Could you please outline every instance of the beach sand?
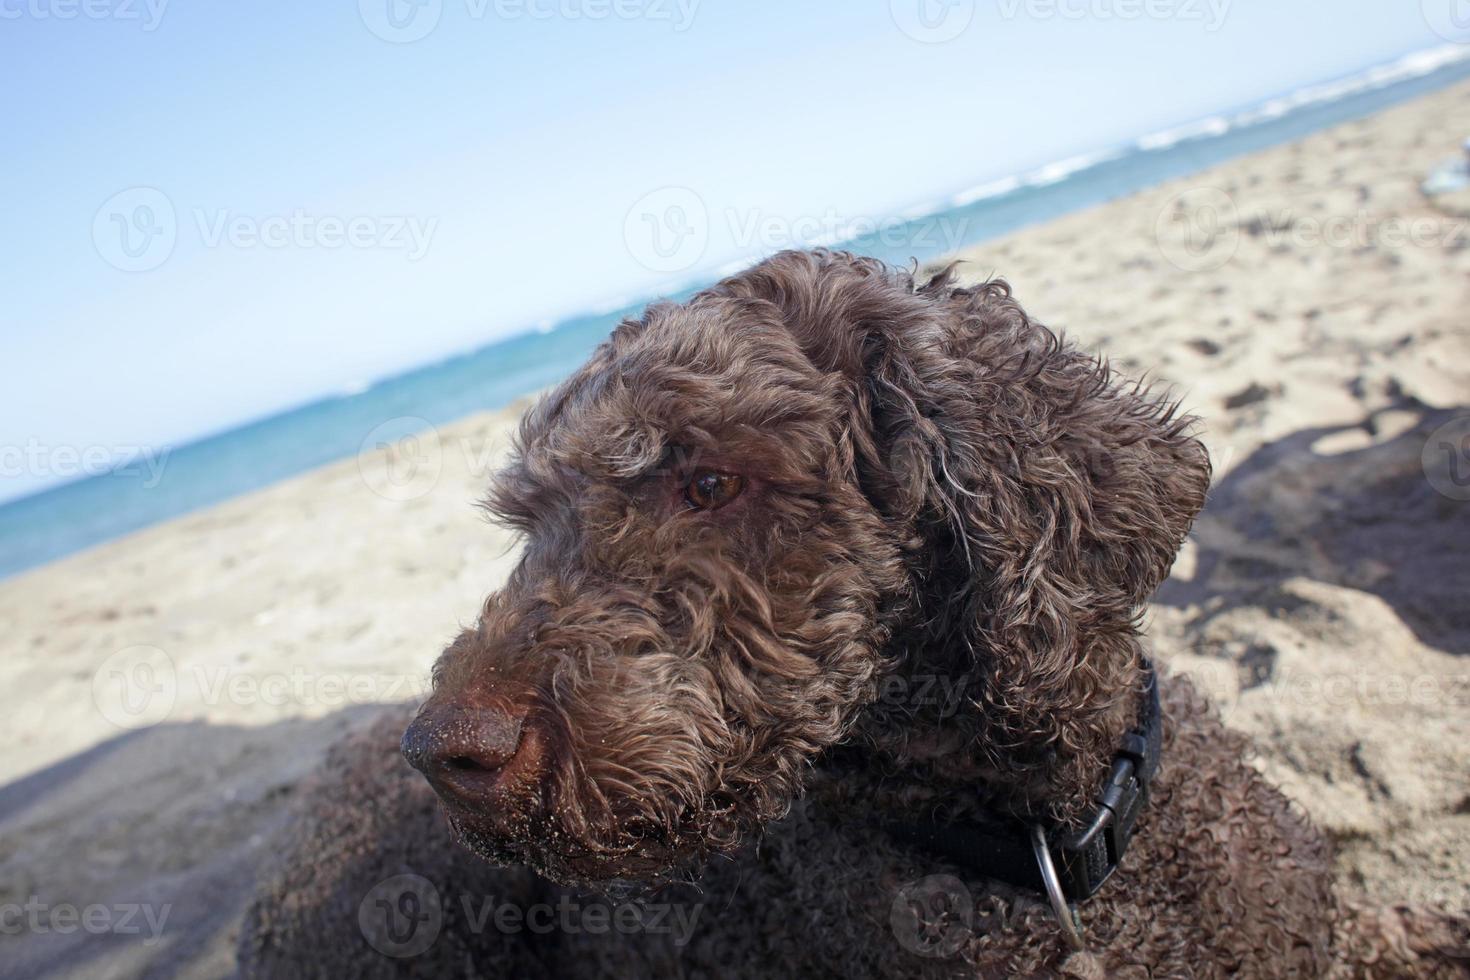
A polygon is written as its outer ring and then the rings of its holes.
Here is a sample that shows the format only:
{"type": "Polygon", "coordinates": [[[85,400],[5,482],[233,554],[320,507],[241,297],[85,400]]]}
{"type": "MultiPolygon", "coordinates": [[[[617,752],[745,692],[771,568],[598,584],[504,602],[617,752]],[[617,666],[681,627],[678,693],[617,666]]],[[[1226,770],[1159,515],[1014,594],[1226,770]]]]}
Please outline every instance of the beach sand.
{"type": "MultiPolygon", "coordinates": [[[[1202,421],[1218,470],[1210,505],[1150,615],[1150,643],[1159,659],[1200,679],[1233,725],[1256,736],[1260,766],[1336,840],[1342,884],[1379,902],[1470,902],[1470,562],[1470,464],[1457,420],[1470,413],[1470,226],[1423,197],[1418,182],[1470,133],[1470,83],[967,251],[966,276],[1004,275],[1030,312],[1133,373],[1173,386],[1202,421]]],[[[374,703],[418,697],[435,655],[511,568],[513,541],[483,521],[474,506],[525,403],[428,432],[413,446],[376,450],[0,582],[0,705],[12,740],[0,763],[0,904],[43,905],[26,914],[55,925],[57,908],[103,906],[116,934],[29,928],[0,938],[0,976],[133,977],[150,968],[201,977],[228,975],[236,922],[294,788],[332,740],[372,717],[374,703]],[[154,915],[120,921],[132,902],[154,915]]]]}

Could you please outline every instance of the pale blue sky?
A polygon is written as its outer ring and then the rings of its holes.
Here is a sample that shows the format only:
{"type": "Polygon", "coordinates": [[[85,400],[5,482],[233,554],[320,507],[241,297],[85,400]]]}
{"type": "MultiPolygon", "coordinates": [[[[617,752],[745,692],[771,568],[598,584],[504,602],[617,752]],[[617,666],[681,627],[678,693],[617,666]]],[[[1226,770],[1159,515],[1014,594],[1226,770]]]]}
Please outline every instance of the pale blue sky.
{"type": "MultiPolygon", "coordinates": [[[[0,0],[0,151],[5,235],[0,241],[0,445],[155,446],[212,431],[519,331],[540,320],[653,290],[763,248],[739,239],[748,221],[887,217],[1004,174],[1112,144],[1443,42],[1417,0],[1341,0],[1333,4],[1245,0],[1058,0],[945,0],[416,0],[391,0],[400,20],[387,20],[388,0],[254,0],[0,0]],[[646,194],[671,186],[691,189],[711,217],[708,247],[673,271],[624,234],[629,211],[646,194]],[[173,212],[173,249],[141,254],[146,271],[126,271],[119,221],[144,227],[157,197],[113,196],[137,187],[157,189],[173,212]],[[331,247],[354,217],[362,244],[331,247]],[[936,27],[928,33],[912,11],[922,1],[936,27]],[[256,236],[279,233],[286,243],[267,247],[256,236]],[[1169,16],[1126,16],[1144,7],[1169,16]]],[[[7,477],[0,498],[31,490],[45,477],[7,477]]]]}

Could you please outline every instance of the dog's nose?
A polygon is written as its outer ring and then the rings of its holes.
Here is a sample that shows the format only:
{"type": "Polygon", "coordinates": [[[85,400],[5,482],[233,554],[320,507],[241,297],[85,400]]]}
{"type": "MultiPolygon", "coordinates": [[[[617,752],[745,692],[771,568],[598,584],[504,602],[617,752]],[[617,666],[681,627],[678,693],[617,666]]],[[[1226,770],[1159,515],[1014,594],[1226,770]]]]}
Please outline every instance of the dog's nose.
{"type": "Polygon", "coordinates": [[[536,769],[538,760],[527,757],[530,746],[524,736],[524,717],[505,709],[448,702],[439,704],[427,703],[402,737],[401,750],[408,763],[424,774],[441,796],[456,798],[458,802],[473,806],[486,804],[509,770],[536,769]]]}

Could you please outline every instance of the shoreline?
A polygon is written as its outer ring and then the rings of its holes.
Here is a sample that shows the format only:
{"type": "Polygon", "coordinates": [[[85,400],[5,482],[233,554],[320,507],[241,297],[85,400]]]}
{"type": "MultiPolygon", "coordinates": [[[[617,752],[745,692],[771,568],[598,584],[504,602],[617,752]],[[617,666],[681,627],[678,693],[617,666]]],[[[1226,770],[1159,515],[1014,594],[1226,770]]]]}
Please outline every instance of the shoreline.
{"type": "MultiPolygon", "coordinates": [[[[170,463],[146,493],[109,475],[77,480],[0,504],[0,535],[12,546],[0,555],[0,582],[56,559],[269,486],[352,455],[386,415],[421,417],[427,423],[445,425],[463,416],[466,404],[508,404],[548,385],[574,368],[629,309],[626,300],[559,317],[549,331],[530,326],[489,343],[221,431],[150,450],[170,463]],[[70,531],[87,525],[86,540],[70,531]],[[242,467],[239,460],[255,458],[256,466],[242,467]]],[[[975,185],[897,215],[878,232],[836,244],[899,265],[931,262],[955,251],[973,251],[1089,209],[1263,151],[1470,80],[1470,48],[1447,44],[1403,54],[1392,61],[1134,139],[975,185]]],[[[683,295],[751,264],[743,260],[670,281],[655,298],[683,295]]]]}

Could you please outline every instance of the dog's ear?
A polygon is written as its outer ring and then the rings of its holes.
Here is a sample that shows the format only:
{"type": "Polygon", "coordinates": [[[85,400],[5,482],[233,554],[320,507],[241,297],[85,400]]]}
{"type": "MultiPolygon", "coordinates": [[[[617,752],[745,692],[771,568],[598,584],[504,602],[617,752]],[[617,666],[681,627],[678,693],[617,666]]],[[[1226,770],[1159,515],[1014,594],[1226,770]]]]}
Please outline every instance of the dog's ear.
{"type": "MultiPolygon", "coordinates": [[[[1174,404],[1114,378],[1106,364],[1075,349],[1026,315],[1002,281],[956,289],[948,269],[922,285],[873,261],[825,253],[785,253],[746,274],[747,286],[778,305],[815,363],[853,378],[852,432],[856,477],[875,506],[911,530],[921,609],[908,641],[911,669],[965,677],[967,704],[930,743],[928,762],[942,769],[948,757],[985,760],[984,775],[1001,803],[1025,815],[1070,821],[1087,809],[1117,744],[1134,719],[1139,673],[1137,629],[1145,601],[1165,577],[1204,499],[1210,477],[1209,457],[1174,404]]],[[[896,742],[912,757],[927,751],[911,729],[896,742]]]]}
{"type": "Polygon", "coordinates": [[[783,252],[717,285],[715,293],[770,305],[816,368],[846,384],[845,430],[838,434],[842,458],[849,461],[870,500],[890,519],[912,522],[930,497],[933,484],[932,447],[942,435],[914,396],[939,380],[948,356],[941,350],[948,312],[912,286],[912,278],[875,260],[827,250],[783,252]]]}

